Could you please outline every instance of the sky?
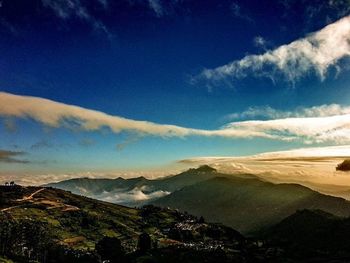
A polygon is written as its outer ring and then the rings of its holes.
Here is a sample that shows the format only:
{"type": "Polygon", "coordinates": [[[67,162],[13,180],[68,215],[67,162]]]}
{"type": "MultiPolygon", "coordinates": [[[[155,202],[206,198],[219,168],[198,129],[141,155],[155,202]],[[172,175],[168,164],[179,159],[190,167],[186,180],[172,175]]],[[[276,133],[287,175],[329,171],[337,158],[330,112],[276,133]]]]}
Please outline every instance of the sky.
{"type": "Polygon", "coordinates": [[[298,148],[340,146],[350,144],[350,0],[342,0],[210,1],[196,0],[1,0],[0,8],[0,181],[15,178],[26,182],[56,180],[79,176],[107,176],[121,175],[126,177],[144,174],[155,176],[172,172],[179,168],[180,160],[211,156],[245,156],[268,152],[292,150],[298,148]]]}

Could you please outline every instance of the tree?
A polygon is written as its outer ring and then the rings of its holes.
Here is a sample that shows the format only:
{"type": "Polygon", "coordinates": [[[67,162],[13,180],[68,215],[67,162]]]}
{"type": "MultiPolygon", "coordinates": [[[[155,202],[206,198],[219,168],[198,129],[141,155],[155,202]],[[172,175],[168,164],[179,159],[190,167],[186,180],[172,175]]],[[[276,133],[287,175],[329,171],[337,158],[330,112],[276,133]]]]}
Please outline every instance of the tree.
{"type": "Polygon", "coordinates": [[[125,260],[125,253],[123,248],[119,239],[115,237],[104,237],[96,244],[95,249],[96,251],[100,256],[102,260],[109,260],[111,263],[116,262],[124,262],[125,260]]]}
{"type": "Polygon", "coordinates": [[[336,170],[345,171],[350,171],[350,159],[346,159],[348,160],[345,160],[341,163],[337,165],[336,170]]]}

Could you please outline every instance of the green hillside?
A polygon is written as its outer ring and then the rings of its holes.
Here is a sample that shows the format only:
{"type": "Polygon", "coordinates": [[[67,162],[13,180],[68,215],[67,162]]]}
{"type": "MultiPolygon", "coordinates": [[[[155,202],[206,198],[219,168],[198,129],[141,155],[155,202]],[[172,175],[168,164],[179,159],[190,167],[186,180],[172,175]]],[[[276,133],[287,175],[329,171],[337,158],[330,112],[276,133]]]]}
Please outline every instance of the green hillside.
{"type": "MultiPolygon", "coordinates": [[[[120,250],[118,262],[143,262],[137,259],[144,256],[144,252],[138,251],[144,246],[147,250],[154,249],[148,255],[156,258],[160,256],[164,260],[163,250],[170,258],[178,248],[186,259],[190,254],[197,253],[194,259],[186,262],[200,262],[201,257],[218,249],[224,249],[225,253],[231,254],[232,249],[240,249],[239,258],[245,257],[245,252],[241,250],[245,243],[245,238],[237,231],[219,224],[209,224],[200,218],[174,210],[164,209],[152,206],[146,206],[140,209],[130,208],[76,195],[66,191],[52,188],[11,186],[0,186],[0,256],[5,256],[18,262],[28,262],[29,258],[37,262],[102,262],[104,250],[117,251],[119,242],[120,250]],[[146,236],[149,240],[149,245],[140,245],[141,236],[146,236]],[[106,238],[111,239],[103,243],[106,238]],[[120,254],[124,255],[119,259],[120,254]]],[[[213,253],[213,261],[208,262],[214,262],[217,254],[213,253]]],[[[3,257],[2,262],[8,262],[3,257]]]]}

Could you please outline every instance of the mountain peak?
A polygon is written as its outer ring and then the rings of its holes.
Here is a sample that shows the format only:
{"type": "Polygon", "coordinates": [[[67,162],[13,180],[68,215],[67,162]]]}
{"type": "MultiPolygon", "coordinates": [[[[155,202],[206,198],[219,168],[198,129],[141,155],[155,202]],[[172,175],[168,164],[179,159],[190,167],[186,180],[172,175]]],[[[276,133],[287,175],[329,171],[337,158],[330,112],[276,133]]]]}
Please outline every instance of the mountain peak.
{"type": "Polygon", "coordinates": [[[208,165],[202,165],[197,168],[193,168],[189,169],[189,171],[196,172],[214,173],[218,171],[217,170],[208,165]]]}

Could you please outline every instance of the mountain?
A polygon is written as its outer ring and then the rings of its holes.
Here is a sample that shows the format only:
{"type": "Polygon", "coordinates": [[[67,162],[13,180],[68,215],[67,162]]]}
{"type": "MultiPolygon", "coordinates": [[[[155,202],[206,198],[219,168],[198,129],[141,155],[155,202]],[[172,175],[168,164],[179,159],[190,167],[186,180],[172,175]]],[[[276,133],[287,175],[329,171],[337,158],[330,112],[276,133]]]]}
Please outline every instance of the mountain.
{"type": "Polygon", "coordinates": [[[320,209],[338,216],[346,217],[350,215],[350,202],[340,198],[324,195],[303,186],[295,184],[275,184],[252,177],[239,177],[227,176],[222,177],[218,176],[183,188],[172,193],[166,196],[153,201],[152,204],[159,206],[179,209],[198,216],[202,216],[211,222],[219,222],[237,229],[243,233],[251,233],[256,232],[273,225],[277,223],[284,218],[302,209],[320,209]]]}
{"type": "Polygon", "coordinates": [[[71,191],[78,194],[102,200],[130,206],[138,206],[149,204],[186,211],[197,216],[202,216],[211,222],[219,222],[235,228],[244,233],[254,233],[277,223],[284,218],[298,210],[307,209],[320,209],[338,216],[350,216],[350,203],[343,199],[321,194],[306,187],[296,184],[274,184],[260,179],[254,175],[246,174],[223,174],[218,172],[212,167],[205,165],[195,169],[191,169],[179,174],[159,179],[151,180],[141,177],[129,179],[118,178],[114,179],[90,179],[86,178],[74,179],[47,185],[71,191]]]}
{"type": "Polygon", "coordinates": [[[97,199],[125,205],[132,206],[140,206],[153,200],[167,195],[186,186],[187,186],[219,176],[225,176],[219,173],[213,168],[207,165],[203,165],[196,169],[190,169],[180,174],[159,179],[151,180],[141,177],[126,179],[121,178],[111,179],[100,179],[80,178],[67,180],[56,183],[48,184],[44,186],[57,188],[69,191],[73,193],[86,196],[97,199]]]}

